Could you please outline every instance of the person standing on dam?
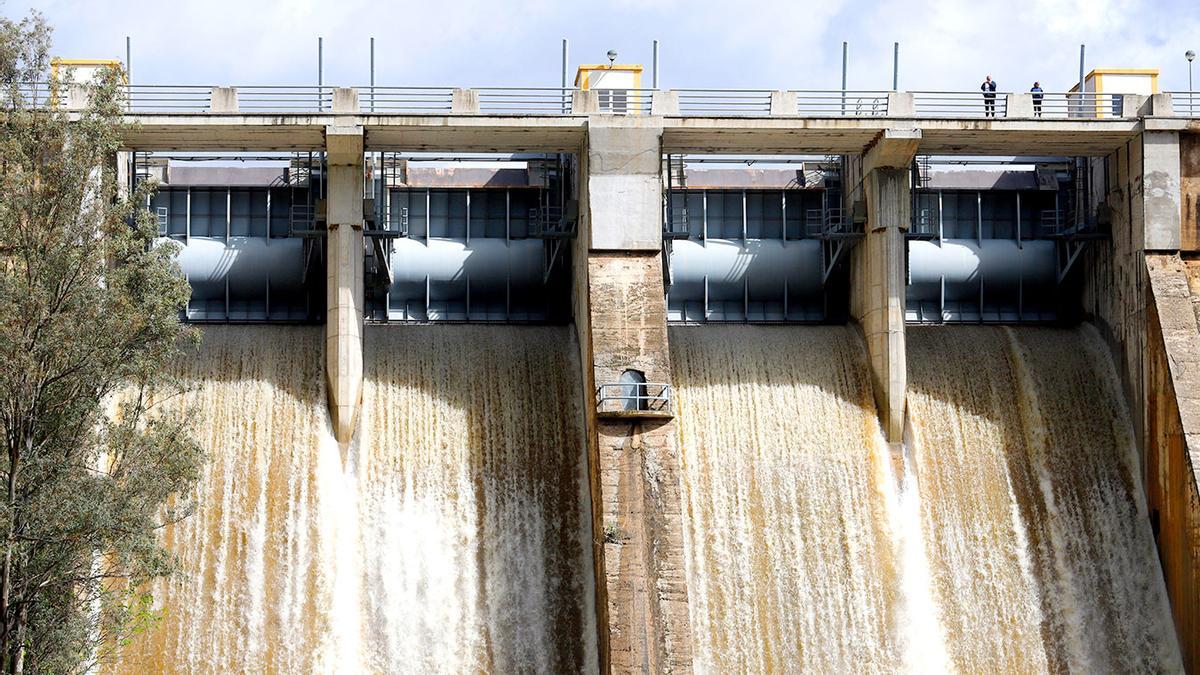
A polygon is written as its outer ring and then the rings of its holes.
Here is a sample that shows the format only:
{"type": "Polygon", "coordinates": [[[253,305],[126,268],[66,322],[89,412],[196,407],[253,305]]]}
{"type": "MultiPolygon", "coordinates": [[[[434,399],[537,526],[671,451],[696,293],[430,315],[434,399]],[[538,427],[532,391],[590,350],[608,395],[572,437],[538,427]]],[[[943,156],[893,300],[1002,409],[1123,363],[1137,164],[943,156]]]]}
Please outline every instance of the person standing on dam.
{"type": "Polygon", "coordinates": [[[983,94],[985,109],[985,116],[990,117],[995,117],[996,83],[989,74],[987,75],[980,88],[985,93],[983,94]]]}
{"type": "Polygon", "coordinates": [[[1035,117],[1042,117],[1042,105],[1044,96],[1043,91],[1039,81],[1035,81],[1030,90],[1032,97],[1033,108],[1035,117]]]}

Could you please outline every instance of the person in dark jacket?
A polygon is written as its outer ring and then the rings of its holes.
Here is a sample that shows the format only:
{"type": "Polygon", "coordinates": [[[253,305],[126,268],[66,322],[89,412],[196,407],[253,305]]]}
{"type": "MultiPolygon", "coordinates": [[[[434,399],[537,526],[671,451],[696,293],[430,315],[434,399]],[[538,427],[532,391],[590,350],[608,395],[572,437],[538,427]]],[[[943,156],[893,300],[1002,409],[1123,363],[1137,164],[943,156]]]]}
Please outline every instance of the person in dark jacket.
{"type": "Polygon", "coordinates": [[[990,117],[995,117],[996,84],[993,80],[990,75],[987,75],[980,88],[985,93],[983,94],[985,109],[985,116],[990,117]]]}
{"type": "Polygon", "coordinates": [[[1031,90],[1034,113],[1035,117],[1042,117],[1043,90],[1039,82],[1035,81],[1031,90]]]}

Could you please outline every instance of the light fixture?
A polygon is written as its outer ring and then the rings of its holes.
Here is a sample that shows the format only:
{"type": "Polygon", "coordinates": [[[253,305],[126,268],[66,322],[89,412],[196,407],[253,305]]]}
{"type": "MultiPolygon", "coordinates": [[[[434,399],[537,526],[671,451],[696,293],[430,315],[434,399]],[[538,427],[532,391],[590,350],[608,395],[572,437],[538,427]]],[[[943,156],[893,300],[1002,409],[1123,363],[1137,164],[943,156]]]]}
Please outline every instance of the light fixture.
{"type": "Polygon", "coordinates": [[[1185,58],[1190,62],[1194,61],[1195,56],[1195,52],[1193,50],[1189,50],[1185,52],[1185,58]]]}
{"type": "Polygon", "coordinates": [[[617,52],[611,49],[607,52],[607,56],[610,62],[610,68],[616,60],[617,56],[617,52]]]}

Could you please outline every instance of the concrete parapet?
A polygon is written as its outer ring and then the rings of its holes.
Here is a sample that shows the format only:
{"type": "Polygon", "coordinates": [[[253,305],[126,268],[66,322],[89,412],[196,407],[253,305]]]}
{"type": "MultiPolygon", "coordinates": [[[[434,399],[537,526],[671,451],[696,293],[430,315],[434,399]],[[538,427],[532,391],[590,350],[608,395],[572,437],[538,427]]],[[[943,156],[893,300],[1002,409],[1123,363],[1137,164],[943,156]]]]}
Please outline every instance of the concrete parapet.
{"type": "Polygon", "coordinates": [[[455,88],[452,93],[451,113],[456,114],[478,114],[480,111],[480,103],[478,91],[471,89],[455,88]]]}
{"type": "Polygon", "coordinates": [[[68,110],[73,111],[81,111],[87,108],[90,102],[90,94],[88,85],[80,83],[70,83],[67,90],[67,94],[64,107],[68,110]]]}
{"type": "Polygon", "coordinates": [[[326,364],[329,404],[335,435],[340,443],[348,443],[354,434],[362,393],[363,369],[362,339],[364,286],[363,267],[363,131],[361,126],[329,126],[326,131],[328,175],[327,226],[327,291],[326,364]]]}
{"type": "Polygon", "coordinates": [[[1033,99],[1033,95],[1029,93],[1010,93],[1006,95],[1005,113],[1005,117],[1012,118],[1032,118],[1035,114],[1033,99]]]}
{"type": "Polygon", "coordinates": [[[679,102],[678,93],[674,91],[669,91],[657,90],[652,93],[651,102],[651,114],[658,116],[679,114],[679,102]]]}
{"type": "Polygon", "coordinates": [[[886,113],[888,117],[906,118],[915,116],[915,104],[913,94],[908,92],[889,92],[887,95],[887,109],[886,113]]]}
{"type": "Polygon", "coordinates": [[[210,94],[210,101],[209,112],[214,113],[238,113],[239,107],[237,89],[232,87],[213,87],[210,94]]]}
{"type": "Polygon", "coordinates": [[[772,116],[794,116],[798,114],[798,100],[796,92],[792,91],[781,90],[770,92],[770,105],[769,114],[772,116]]]}
{"type": "Polygon", "coordinates": [[[357,114],[360,112],[358,91],[356,89],[338,87],[333,89],[332,94],[332,112],[336,114],[357,114]]]}
{"type": "Polygon", "coordinates": [[[1148,100],[1149,108],[1143,107],[1142,112],[1143,116],[1166,117],[1174,116],[1173,100],[1170,93],[1155,93],[1150,96],[1148,100]]]}
{"type": "Polygon", "coordinates": [[[590,90],[585,91],[581,90],[577,90],[572,93],[572,107],[571,109],[573,114],[589,114],[598,113],[600,110],[597,92],[590,90]]]}
{"type": "Polygon", "coordinates": [[[1141,116],[1143,107],[1148,103],[1148,97],[1135,94],[1124,94],[1122,97],[1122,105],[1121,116],[1125,118],[1133,118],[1141,116]]]}

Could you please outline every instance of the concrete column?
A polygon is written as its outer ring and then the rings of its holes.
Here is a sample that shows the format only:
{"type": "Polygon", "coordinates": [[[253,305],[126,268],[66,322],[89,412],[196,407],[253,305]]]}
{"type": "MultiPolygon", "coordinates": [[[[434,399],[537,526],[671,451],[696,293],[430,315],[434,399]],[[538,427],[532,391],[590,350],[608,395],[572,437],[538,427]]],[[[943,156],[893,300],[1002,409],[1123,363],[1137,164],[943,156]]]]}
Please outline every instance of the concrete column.
{"type": "Polygon", "coordinates": [[[1182,207],[1181,202],[1181,170],[1179,133],[1175,131],[1147,131],[1142,134],[1143,152],[1143,180],[1141,185],[1144,212],[1145,250],[1166,251],[1178,250],[1181,246],[1182,207]]]}
{"type": "Polygon", "coordinates": [[[907,379],[905,337],[905,236],[911,220],[911,203],[909,168],[920,142],[920,132],[916,130],[887,130],[863,156],[861,189],[856,191],[865,200],[867,220],[863,241],[851,252],[851,314],[863,332],[868,351],[877,406],[885,436],[890,443],[900,443],[903,439],[907,379]]]}
{"type": "Polygon", "coordinates": [[[597,414],[596,391],[600,384],[617,382],[624,369],[642,370],[648,382],[671,383],[661,255],[661,121],[652,117],[591,116],[586,150],[581,160],[581,228],[573,256],[576,322],[584,372],[592,501],[598,625],[602,672],[679,672],[691,669],[691,639],[683,545],[679,466],[674,423],[669,417],[649,418],[602,417],[597,414]]]}
{"type": "Polygon", "coordinates": [[[478,90],[457,88],[452,91],[452,99],[451,112],[454,114],[478,114],[480,111],[480,104],[478,90]]]}
{"type": "Polygon", "coordinates": [[[209,111],[212,113],[238,113],[239,107],[236,88],[230,87],[213,87],[210,94],[210,104],[209,111]]]}
{"type": "Polygon", "coordinates": [[[326,139],[328,181],[327,188],[327,289],[326,370],[330,410],[336,437],[340,443],[348,443],[354,434],[361,399],[363,374],[362,335],[364,300],[363,257],[363,191],[364,187],[363,130],[360,125],[327,126],[326,139]]]}

